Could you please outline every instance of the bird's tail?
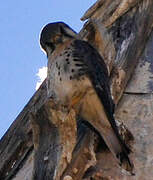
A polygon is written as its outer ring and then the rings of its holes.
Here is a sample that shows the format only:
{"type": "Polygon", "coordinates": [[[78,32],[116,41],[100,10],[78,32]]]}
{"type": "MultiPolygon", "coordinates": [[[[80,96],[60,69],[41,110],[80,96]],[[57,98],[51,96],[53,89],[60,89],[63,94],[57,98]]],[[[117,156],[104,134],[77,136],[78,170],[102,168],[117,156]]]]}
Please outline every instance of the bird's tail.
{"type": "Polygon", "coordinates": [[[134,175],[133,168],[134,170],[134,165],[133,164],[130,160],[128,156],[125,152],[122,151],[122,152],[117,155],[119,160],[120,160],[120,166],[127,171],[132,175],[134,175]]]}
{"type": "Polygon", "coordinates": [[[108,131],[105,131],[103,130],[104,133],[101,133],[104,135],[102,135],[105,141],[105,142],[118,161],[120,166],[127,171],[132,175],[134,175],[133,168],[134,170],[134,166],[133,164],[130,160],[129,155],[131,152],[131,151],[126,145],[119,135],[120,134],[116,134],[112,128],[108,129],[106,130],[108,131]]]}
{"type": "Polygon", "coordinates": [[[114,118],[112,114],[111,118],[108,114],[107,117],[109,119],[111,119],[109,121],[111,125],[112,129],[109,135],[108,133],[107,135],[112,137],[113,136],[113,138],[117,145],[118,144],[119,144],[119,148],[116,153],[116,156],[120,163],[119,163],[122,168],[131,173],[131,175],[134,175],[133,171],[134,167],[133,163],[130,161],[129,154],[131,153],[131,149],[127,146],[122,138],[119,133],[118,129],[116,125],[115,119],[114,118]],[[115,123],[112,123],[113,122],[115,123]],[[111,135],[112,133],[112,136],[111,135]]]}

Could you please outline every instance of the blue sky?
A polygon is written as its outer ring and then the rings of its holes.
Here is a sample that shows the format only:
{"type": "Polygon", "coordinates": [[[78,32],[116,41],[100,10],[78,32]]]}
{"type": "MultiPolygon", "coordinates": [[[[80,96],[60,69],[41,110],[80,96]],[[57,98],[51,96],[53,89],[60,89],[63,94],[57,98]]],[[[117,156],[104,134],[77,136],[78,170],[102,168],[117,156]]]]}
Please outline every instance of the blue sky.
{"type": "Polygon", "coordinates": [[[74,30],[78,32],[81,28],[83,24],[80,20],[80,18],[83,14],[96,0],[76,0],[78,1],[67,0],[63,1],[59,0],[46,0],[42,1],[30,0],[23,1],[19,0],[10,1],[6,0],[7,1],[2,0],[0,7],[0,68],[1,66],[0,75],[0,138],[3,135],[14,120],[24,107],[34,93],[36,85],[38,78],[36,75],[38,71],[42,66],[46,66],[47,59],[43,53],[40,49],[39,44],[39,34],[42,27],[47,23],[57,21],[63,21],[70,25],[74,30]]]}

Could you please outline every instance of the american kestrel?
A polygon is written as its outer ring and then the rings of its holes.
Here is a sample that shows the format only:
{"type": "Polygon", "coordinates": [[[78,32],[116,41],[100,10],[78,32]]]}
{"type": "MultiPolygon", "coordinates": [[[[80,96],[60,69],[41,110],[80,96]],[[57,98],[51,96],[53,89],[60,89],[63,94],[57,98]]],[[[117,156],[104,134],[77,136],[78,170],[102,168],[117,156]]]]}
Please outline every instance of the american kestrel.
{"type": "Polygon", "coordinates": [[[63,112],[66,108],[66,110],[74,109],[77,115],[87,121],[97,130],[104,140],[106,144],[116,159],[121,166],[128,171],[132,172],[133,166],[128,156],[130,152],[130,150],[126,145],[119,134],[114,118],[114,104],[111,96],[109,84],[109,80],[107,68],[102,58],[94,47],[92,47],[89,43],[82,40],[77,39],[76,34],[69,26],[62,22],[48,23],[42,30],[40,37],[40,44],[42,48],[46,53],[48,58],[47,87],[48,98],[53,98],[56,103],[61,107],[63,107],[63,112]]]}

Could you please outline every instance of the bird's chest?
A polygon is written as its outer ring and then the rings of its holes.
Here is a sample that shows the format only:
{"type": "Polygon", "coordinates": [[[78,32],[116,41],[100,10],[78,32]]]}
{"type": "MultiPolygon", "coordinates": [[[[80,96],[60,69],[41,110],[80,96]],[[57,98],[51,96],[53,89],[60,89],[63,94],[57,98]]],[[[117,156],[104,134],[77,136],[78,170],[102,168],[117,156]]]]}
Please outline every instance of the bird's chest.
{"type": "Polygon", "coordinates": [[[78,73],[78,71],[73,60],[72,55],[70,51],[63,51],[61,54],[54,59],[48,61],[48,70],[47,79],[48,87],[47,89],[49,98],[51,96],[55,98],[57,101],[62,103],[63,104],[68,103],[72,97],[77,91],[78,90],[78,86],[77,79],[75,78],[78,73]]]}

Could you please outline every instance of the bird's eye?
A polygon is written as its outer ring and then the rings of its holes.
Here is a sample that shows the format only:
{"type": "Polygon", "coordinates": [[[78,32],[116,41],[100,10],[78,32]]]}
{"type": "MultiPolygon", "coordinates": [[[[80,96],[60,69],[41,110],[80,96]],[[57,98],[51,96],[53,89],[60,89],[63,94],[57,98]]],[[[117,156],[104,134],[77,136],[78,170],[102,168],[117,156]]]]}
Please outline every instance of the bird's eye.
{"type": "Polygon", "coordinates": [[[61,35],[57,34],[55,37],[54,35],[53,42],[57,43],[60,43],[61,41],[61,35]]]}

